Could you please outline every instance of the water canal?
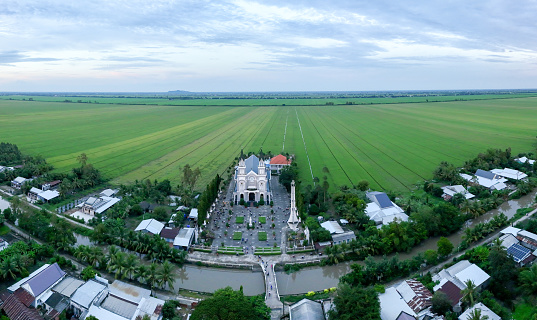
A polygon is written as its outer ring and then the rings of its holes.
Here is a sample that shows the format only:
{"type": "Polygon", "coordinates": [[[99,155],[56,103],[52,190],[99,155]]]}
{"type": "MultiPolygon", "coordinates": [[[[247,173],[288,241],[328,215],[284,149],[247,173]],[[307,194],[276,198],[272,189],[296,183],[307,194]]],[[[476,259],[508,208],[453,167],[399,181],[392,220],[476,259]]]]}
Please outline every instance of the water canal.
{"type": "MultiPolygon", "coordinates": [[[[237,289],[242,285],[245,295],[255,295],[264,293],[264,285],[262,273],[245,270],[238,270],[219,268],[202,267],[190,265],[186,265],[177,271],[177,278],[174,287],[201,292],[211,292],[227,286],[237,289]]],[[[339,278],[350,271],[350,263],[342,263],[334,266],[311,267],[289,274],[282,272],[277,272],[278,289],[281,295],[305,293],[309,291],[318,291],[328,288],[337,286],[339,278]]],[[[509,218],[513,217],[518,209],[530,206],[534,202],[537,191],[518,199],[506,201],[496,209],[468,222],[468,226],[487,221],[497,214],[503,213],[509,218]]],[[[406,259],[429,249],[437,249],[437,242],[439,238],[435,237],[427,240],[409,252],[399,254],[399,259],[406,259]]],[[[448,237],[451,242],[456,246],[460,244],[464,232],[460,231],[448,237]]],[[[77,234],[77,245],[92,245],[88,238],[77,234]]]]}

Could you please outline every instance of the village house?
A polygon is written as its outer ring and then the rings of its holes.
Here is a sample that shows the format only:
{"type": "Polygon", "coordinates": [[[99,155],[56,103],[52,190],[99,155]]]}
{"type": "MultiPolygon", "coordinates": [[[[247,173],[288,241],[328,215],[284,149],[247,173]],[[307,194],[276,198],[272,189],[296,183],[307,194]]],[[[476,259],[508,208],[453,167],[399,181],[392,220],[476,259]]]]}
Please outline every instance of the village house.
{"type": "Polygon", "coordinates": [[[108,292],[107,286],[107,282],[103,282],[96,279],[90,279],[76,290],[72,297],[70,301],[70,305],[76,317],[80,317],[86,315],[89,309],[94,302],[104,299],[104,298],[108,292]]]}
{"type": "Polygon", "coordinates": [[[61,184],[61,180],[54,180],[56,181],[52,181],[44,183],[41,186],[41,190],[45,191],[50,190],[57,190],[60,184],[61,184]]]}
{"type": "Polygon", "coordinates": [[[193,242],[195,242],[196,233],[194,228],[182,228],[178,233],[173,242],[173,247],[177,249],[180,249],[188,251],[193,242]]]}
{"type": "Polygon", "coordinates": [[[180,228],[174,228],[166,227],[162,229],[160,233],[160,237],[173,245],[174,240],[178,234],[180,230],[180,228]]]}
{"type": "Polygon", "coordinates": [[[460,301],[462,297],[461,291],[467,288],[466,283],[468,280],[472,281],[478,290],[485,288],[488,284],[490,277],[488,274],[476,265],[471,263],[467,260],[463,260],[450,267],[441,271],[437,274],[433,276],[432,280],[439,283],[434,287],[434,291],[440,291],[445,293],[451,301],[453,306],[460,305],[460,301]]]}
{"type": "Polygon", "coordinates": [[[442,187],[443,192],[444,192],[442,196],[444,200],[449,201],[457,194],[460,194],[464,196],[467,200],[471,199],[475,197],[472,193],[468,192],[466,188],[464,186],[460,185],[455,185],[453,186],[446,186],[442,187]]]}
{"type": "Polygon", "coordinates": [[[460,175],[462,178],[474,184],[480,185],[492,191],[495,190],[502,190],[507,188],[506,181],[507,183],[507,179],[499,175],[489,171],[478,169],[474,176],[462,173],[460,175]]]}
{"type": "Polygon", "coordinates": [[[524,156],[525,157],[515,158],[514,160],[519,163],[523,164],[526,163],[530,163],[528,164],[533,165],[535,162],[535,160],[530,159],[524,156]]]}
{"type": "Polygon", "coordinates": [[[266,202],[270,201],[272,197],[272,193],[270,190],[270,181],[271,177],[270,172],[270,167],[254,155],[252,155],[245,160],[241,158],[237,167],[235,168],[233,200],[237,205],[241,200],[255,202],[262,200],[266,202]]]}
{"type": "Polygon", "coordinates": [[[12,188],[20,190],[21,189],[23,184],[29,180],[29,179],[24,178],[19,176],[20,177],[17,177],[13,180],[11,182],[11,186],[12,188]]]}
{"type": "Polygon", "coordinates": [[[491,170],[491,172],[500,176],[504,178],[515,180],[519,181],[527,178],[527,174],[523,172],[513,169],[507,168],[503,168],[505,169],[495,169],[491,170]]]}
{"type": "Polygon", "coordinates": [[[270,165],[270,170],[278,175],[282,169],[287,166],[291,166],[292,160],[281,154],[280,154],[276,156],[272,158],[271,158],[269,163],[270,165]]]}
{"type": "Polygon", "coordinates": [[[80,211],[84,214],[88,215],[93,216],[97,213],[97,214],[101,214],[121,200],[118,198],[104,196],[98,197],[100,198],[94,197],[90,197],[83,203],[79,206],[81,207],[80,211]]]}
{"type": "Polygon", "coordinates": [[[134,231],[137,232],[142,232],[147,233],[153,235],[160,235],[161,232],[164,227],[164,224],[154,219],[148,219],[141,221],[134,231]]]}
{"type": "Polygon", "coordinates": [[[53,199],[59,197],[59,192],[55,190],[49,190],[43,191],[42,189],[38,189],[38,188],[33,187],[29,190],[28,194],[28,198],[32,201],[35,201],[48,202],[53,199]]]}
{"type": "Polygon", "coordinates": [[[457,318],[460,320],[464,320],[475,319],[471,317],[472,312],[474,312],[474,310],[479,310],[481,313],[481,319],[494,320],[502,320],[500,316],[499,316],[482,303],[480,302],[468,309],[457,318]],[[486,317],[488,318],[483,318],[486,317]]]}
{"type": "Polygon", "coordinates": [[[320,302],[314,301],[305,298],[289,306],[289,320],[325,320],[325,311],[322,304],[320,302]]]}
{"type": "Polygon", "coordinates": [[[504,247],[508,254],[514,261],[519,267],[530,264],[537,258],[537,250],[531,248],[535,246],[532,244],[532,238],[537,239],[537,235],[534,234],[515,227],[507,227],[501,231],[502,235],[499,239],[500,239],[503,248],[504,247]],[[520,238],[519,237],[519,232],[522,232],[520,238]]]}
{"type": "Polygon", "coordinates": [[[71,298],[77,289],[85,283],[81,280],[70,277],[65,277],[57,284],[52,288],[52,294],[45,303],[45,307],[47,311],[45,315],[46,319],[53,319],[60,314],[69,307],[71,298]]]}
{"type": "MultiPolygon", "coordinates": [[[[403,282],[396,286],[392,287],[386,289],[385,293],[379,295],[381,310],[381,320],[400,320],[424,318],[424,316],[429,314],[428,309],[432,304],[432,294],[423,284],[416,280],[410,279],[403,282]]],[[[427,319],[434,319],[431,317],[427,319]]]]}
{"type": "Polygon", "coordinates": [[[367,204],[365,211],[366,215],[372,220],[374,221],[377,226],[377,228],[395,221],[401,222],[402,221],[408,221],[408,217],[402,209],[390,200],[386,193],[380,192],[368,192],[366,195],[371,202],[367,204]]]}
{"type": "Polygon", "coordinates": [[[322,227],[328,231],[329,231],[332,237],[332,241],[334,245],[337,245],[343,243],[348,243],[353,240],[356,239],[356,234],[352,231],[344,231],[337,221],[328,221],[321,223],[321,227],[322,227]]]}
{"type": "Polygon", "coordinates": [[[9,246],[9,244],[5,239],[1,238],[0,239],[0,251],[4,250],[5,249],[9,246]]]}

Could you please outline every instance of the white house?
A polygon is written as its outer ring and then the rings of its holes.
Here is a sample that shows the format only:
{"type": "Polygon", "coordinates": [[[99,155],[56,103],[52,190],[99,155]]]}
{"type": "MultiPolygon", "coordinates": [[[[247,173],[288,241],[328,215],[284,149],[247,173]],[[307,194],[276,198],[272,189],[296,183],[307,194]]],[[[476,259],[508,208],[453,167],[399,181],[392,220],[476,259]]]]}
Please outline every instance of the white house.
{"type": "Polygon", "coordinates": [[[93,197],[89,197],[83,204],[79,205],[81,208],[81,212],[92,216],[96,213],[101,214],[108,209],[120,201],[120,199],[113,197],[102,196],[99,198],[93,197]]]}
{"type": "Polygon", "coordinates": [[[147,219],[142,221],[141,221],[134,231],[137,232],[141,232],[148,233],[154,235],[159,235],[164,227],[164,224],[154,219],[147,219]]]}
{"type": "Polygon", "coordinates": [[[503,168],[505,169],[495,169],[491,170],[491,172],[505,178],[516,180],[522,180],[526,178],[527,178],[527,174],[517,170],[508,168],[503,168]]]}
{"type": "Polygon", "coordinates": [[[179,232],[175,238],[173,242],[173,247],[177,249],[189,250],[190,247],[195,240],[195,229],[193,228],[182,228],[179,232]]]}
{"type": "Polygon", "coordinates": [[[460,176],[464,179],[472,183],[475,183],[491,190],[502,190],[508,187],[504,184],[508,180],[490,171],[486,171],[478,169],[474,176],[466,174],[461,173],[460,176]]]}
{"type": "Polygon", "coordinates": [[[535,160],[530,159],[524,156],[524,157],[517,158],[513,159],[518,162],[523,164],[526,163],[530,163],[528,164],[533,165],[535,162],[535,160]]]}
{"type": "Polygon", "coordinates": [[[267,170],[267,165],[261,160],[254,155],[249,156],[246,160],[240,159],[239,163],[235,170],[234,183],[234,190],[233,195],[235,204],[239,204],[240,200],[249,201],[255,201],[259,202],[261,200],[268,202],[271,200],[272,196],[269,183],[271,177],[270,174],[270,170],[267,170]]]}
{"type": "Polygon", "coordinates": [[[24,178],[19,176],[20,177],[18,177],[11,181],[11,184],[12,188],[17,189],[21,189],[22,185],[29,179],[24,178]]]}
{"type": "Polygon", "coordinates": [[[30,305],[34,307],[34,308],[44,303],[52,294],[51,288],[61,281],[65,277],[66,273],[62,270],[57,263],[51,264],[46,264],[25,278],[16,283],[7,289],[11,292],[17,291],[24,295],[31,297],[30,300],[32,301],[30,305]],[[21,292],[22,289],[25,292],[21,292]]]}
{"type": "Polygon", "coordinates": [[[379,229],[382,225],[386,225],[394,221],[408,221],[408,215],[406,215],[402,209],[390,200],[386,193],[380,192],[368,192],[366,195],[371,202],[367,204],[365,211],[366,215],[377,224],[376,225],[379,229]]]}
{"type": "Polygon", "coordinates": [[[470,314],[475,310],[479,310],[481,311],[481,315],[482,317],[487,316],[489,320],[501,320],[500,316],[499,316],[492,311],[486,306],[483,303],[479,302],[472,307],[468,309],[457,318],[460,320],[466,320],[473,319],[470,314]]]}
{"type": "Polygon", "coordinates": [[[462,194],[465,198],[466,199],[471,199],[475,197],[475,195],[474,195],[467,191],[467,190],[464,186],[460,185],[456,185],[452,186],[448,186],[442,187],[443,192],[445,193],[441,196],[446,200],[447,200],[451,199],[455,194],[462,194]]]}

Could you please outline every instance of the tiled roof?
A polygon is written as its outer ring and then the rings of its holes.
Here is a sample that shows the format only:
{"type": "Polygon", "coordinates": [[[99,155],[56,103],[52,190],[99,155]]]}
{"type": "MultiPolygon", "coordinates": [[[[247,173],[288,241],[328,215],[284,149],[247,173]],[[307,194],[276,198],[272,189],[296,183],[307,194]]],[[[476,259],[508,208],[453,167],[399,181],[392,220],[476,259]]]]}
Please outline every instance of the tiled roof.
{"type": "Polygon", "coordinates": [[[285,156],[280,154],[274,157],[270,160],[270,164],[278,164],[287,165],[291,164],[292,161],[290,159],[288,160],[285,156]]]}
{"type": "Polygon", "coordinates": [[[168,239],[173,239],[176,237],[180,230],[180,228],[165,228],[160,232],[160,236],[163,238],[168,239]]]}

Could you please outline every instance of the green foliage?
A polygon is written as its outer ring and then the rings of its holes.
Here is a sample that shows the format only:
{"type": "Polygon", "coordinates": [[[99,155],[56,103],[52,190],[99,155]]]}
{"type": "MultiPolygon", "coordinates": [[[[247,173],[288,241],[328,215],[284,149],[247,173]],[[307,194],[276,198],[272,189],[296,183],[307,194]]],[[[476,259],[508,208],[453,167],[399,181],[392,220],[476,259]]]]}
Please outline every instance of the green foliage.
{"type": "Polygon", "coordinates": [[[22,161],[22,155],[17,146],[17,145],[9,143],[4,142],[0,142],[0,165],[5,166],[9,165],[18,164],[22,161]]]}
{"type": "Polygon", "coordinates": [[[334,299],[335,309],[329,310],[329,319],[348,320],[360,319],[369,320],[375,320],[380,318],[380,304],[377,291],[372,288],[364,288],[360,286],[356,286],[352,287],[344,283],[340,283],[337,290],[337,295],[334,299]]]}
{"type": "Polygon", "coordinates": [[[241,240],[242,238],[242,232],[234,232],[233,235],[233,240],[241,240]]]}
{"type": "Polygon", "coordinates": [[[270,309],[266,305],[263,298],[259,296],[249,297],[244,296],[242,291],[235,291],[229,287],[217,290],[212,297],[202,300],[192,313],[191,320],[207,320],[211,319],[232,320],[270,320],[270,309]]]}
{"type": "Polygon", "coordinates": [[[444,292],[438,291],[434,293],[431,301],[432,303],[431,311],[440,315],[446,315],[447,312],[451,310],[452,306],[451,300],[448,297],[444,292]]]}
{"type": "Polygon", "coordinates": [[[267,233],[263,231],[259,231],[258,234],[258,240],[261,241],[266,241],[267,239],[267,233]]]}
{"type": "Polygon", "coordinates": [[[170,215],[168,212],[168,211],[166,207],[159,206],[161,207],[156,207],[153,211],[151,215],[154,219],[167,223],[169,221],[169,217],[170,215]]]}
{"type": "Polygon", "coordinates": [[[261,216],[260,218],[259,216],[259,221],[261,224],[265,224],[266,222],[266,217],[265,216],[261,216]]]}
{"type": "Polygon", "coordinates": [[[179,302],[174,300],[166,300],[162,308],[162,312],[163,320],[172,320],[176,315],[176,310],[178,306],[179,308],[179,302]]]}
{"type": "Polygon", "coordinates": [[[82,270],[81,275],[82,280],[87,281],[91,279],[95,278],[96,275],[100,275],[93,267],[92,265],[88,266],[82,270]]]}
{"type": "Polygon", "coordinates": [[[237,216],[235,220],[235,222],[236,224],[240,224],[244,223],[244,216],[237,216]]]}
{"type": "Polygon", "coordinates": [[[426,250],[424,254],[425,259],[428,265],[435,265],[438,261],[438,254],[436,250],[428,249],[430,250],[426,250]]]}
{"type": "Polygon", "coordinates": [[[207,215],[207,213],[212,204],[215,200],[218,194],[219,186],[222,181],[221,177],[217,174],[211,182],[207,185],[206,189],[202,194],[199,199],[198,207],[198,225],[203,225],[207,215]]]}
{"type": "Polygon", "coordinates": [[[447,238],[443,237],[441,237],[437,243],[438,250],[438,254],[443,257],[447,256],[452,252],[454,247],[452,243],[447,238]]]}
{"type": "Polygon", "coordinates": [[[537,264],[533,264],[530,268],[519,273],[519,280],[520,286],[524,291],[525,293],[534,295],[537,294],[537,264]]]}

